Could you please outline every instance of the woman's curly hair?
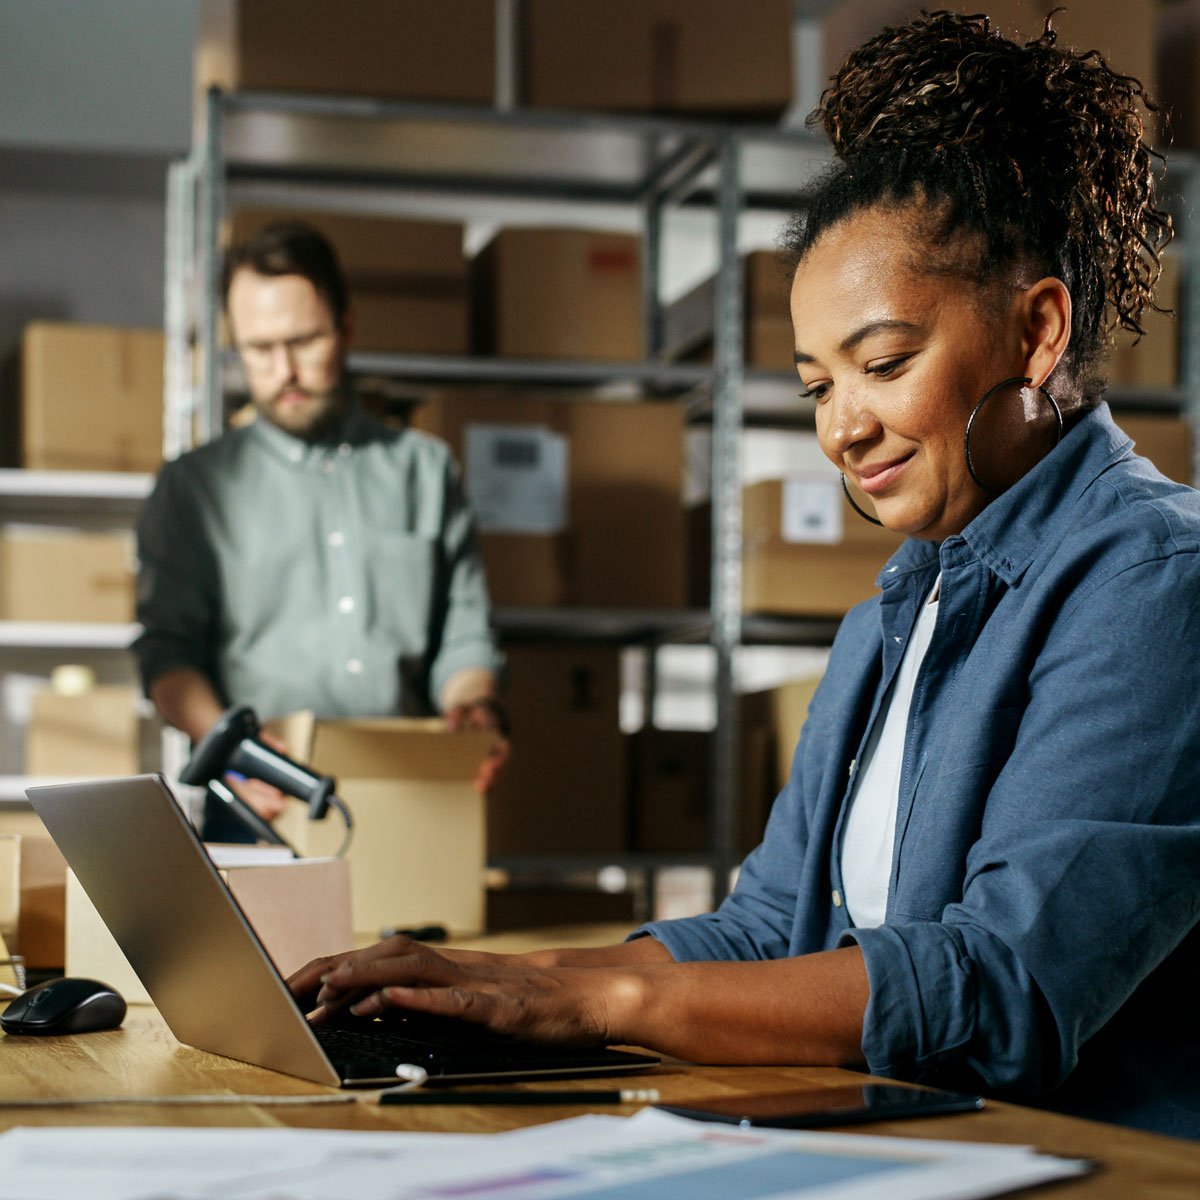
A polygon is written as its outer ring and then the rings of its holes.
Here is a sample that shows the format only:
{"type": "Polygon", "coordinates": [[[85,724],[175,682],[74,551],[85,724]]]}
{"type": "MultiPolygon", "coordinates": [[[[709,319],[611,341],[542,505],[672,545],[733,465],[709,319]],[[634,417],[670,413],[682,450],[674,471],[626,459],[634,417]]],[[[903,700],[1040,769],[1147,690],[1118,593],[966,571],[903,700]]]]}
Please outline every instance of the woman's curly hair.
{"type": "Polygon", "coordinates": [[[840,161],[807,194],[783,238],[783,251],[796,264],[823,231],[853,212],[882,203],[903,206],[917,198],[928,201],[937,223],[929,235],[931,246],[951,244],[958,260],[942,267],[984,281],[1023,261],[1064,281],[1074,301],[1069,370],[1093,399],[1098,381],[1084,380],[1098,362],[1111,330],[1118,325],[1139,335],[1161,269],[1159,253],[1172,236],[1171,219],[1156,203],[1153,152],[1145,146],[1139,105],[1155,110],[1138,79],[1111,71],[1097,51],[1080,54],[1058,47],[1049,16],[1039,38],[1020,46],[992,30],[988,18],[938,11],[879,34],[850,54],[808,122],[823,125],[840,161]],[[958,233],[975,234],[975,253],[969,253],[958,233]]]}

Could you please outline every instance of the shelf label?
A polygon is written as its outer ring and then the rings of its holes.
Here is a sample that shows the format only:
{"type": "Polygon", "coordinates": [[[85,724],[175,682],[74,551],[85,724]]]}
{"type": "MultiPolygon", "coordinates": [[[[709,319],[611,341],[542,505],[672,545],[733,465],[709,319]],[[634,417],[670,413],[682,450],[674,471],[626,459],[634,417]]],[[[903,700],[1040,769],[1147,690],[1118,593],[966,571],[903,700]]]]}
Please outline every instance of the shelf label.
{"type": "Polygon", "coordinates": [[[563,531],[567,523],[567,483],[568,441],[565,436],[539,425],[471,424],[465,429],[464,449],[466,486],[480,531],[489,532],[551,534],[563,531]]]}
{"type": "Polygon", "coordinates": [[[784,542],[835,544],[843,539],[843,505],[839,482],[823,477],[800,476],[784,479],[782,491],[781,533],[784,542]]]}

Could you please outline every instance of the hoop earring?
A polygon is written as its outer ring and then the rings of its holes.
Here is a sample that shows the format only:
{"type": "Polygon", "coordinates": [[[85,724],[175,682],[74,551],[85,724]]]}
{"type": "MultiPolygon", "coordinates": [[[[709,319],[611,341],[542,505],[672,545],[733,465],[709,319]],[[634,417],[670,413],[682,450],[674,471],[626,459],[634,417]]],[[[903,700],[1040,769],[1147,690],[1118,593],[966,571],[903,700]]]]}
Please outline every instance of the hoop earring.
{"type": "MultiPolygon", "coordinates": [[[[972,411],[967,422],[964,438],[964,454],[969,474],[978,487],[989,495],[996,496],[1001,495],[983,483],[975,469],[970,450],[970,440],[973,426],[978,415],[988,400],[999,391],[1015,383],[1025,386],[1031,383],[1030,377],[1012,377],[1002,381],[988,390],[972,411]]],[[[1042,384],[1037,388],[1048,401],[1054,413],[1056,424],[1056,445],[1062,440],[1064,425],[1062,413],[1057,401],[1042,384]]]]}
{"type": "Polygon", "coordinates": [[[857,514],[864,519],[874,525],[882,527],[883,523],[875,517],[870,515],[857,504],[849,491],[845,475],[840,475],[842,489],[848,503],[857,514]]]}

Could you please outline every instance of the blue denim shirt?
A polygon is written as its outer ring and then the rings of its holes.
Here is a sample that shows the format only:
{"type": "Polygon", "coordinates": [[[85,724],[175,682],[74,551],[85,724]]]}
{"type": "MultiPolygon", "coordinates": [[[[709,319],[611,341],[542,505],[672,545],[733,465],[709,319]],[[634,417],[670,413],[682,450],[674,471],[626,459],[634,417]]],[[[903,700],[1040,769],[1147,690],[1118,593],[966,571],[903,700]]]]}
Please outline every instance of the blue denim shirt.
{"type": "Polygon", "coordinates": [[[799,741],[789,784],[776,801],[763,843],[745,861],[736,889],[713,915],[644,926],[680,960],[778,958],[858,943],[871,981],[861,1046],[872,1073],[946,1086],[969,1087],[1074,1113],[1200,1137],[1200,530],[1200,494],[1168,481],[1137,456],[1103,405],[1076,424],[1052,453],[957,535],[937,544],[908,540],[879,576],[881,595],[852,610],[843,623],[799,741]],[[937,627],[916,683],[904,753],[886,920],[878,929],[855,929],[842,902],[838,848],[855,761],[937,571],[942,574],[937,627]]]}

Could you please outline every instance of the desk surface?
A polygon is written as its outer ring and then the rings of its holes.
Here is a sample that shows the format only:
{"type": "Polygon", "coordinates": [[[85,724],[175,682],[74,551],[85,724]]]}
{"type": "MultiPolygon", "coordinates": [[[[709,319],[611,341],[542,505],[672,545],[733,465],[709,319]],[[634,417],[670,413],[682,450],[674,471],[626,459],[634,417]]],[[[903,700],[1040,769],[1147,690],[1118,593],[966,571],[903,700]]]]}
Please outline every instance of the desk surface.
{"type": "MultiPolygon", "coordinates": [[[[51,1039],[0,1037],[0,1095],[7,1099],[63,1096],[212,1094],[293,1095],[329,1092],[328,1088],[179,1045],[153,1007],[136,1005],[121,1030],[51,1039]]],[[[869,1133],[982,1142],[1031,1144],[1046,1152],[1097,1160],[1102,1168],[1088,1177],[1029,1191],[1023,1195],[1101,1200],[1193,1200],[1200,1195],[1200,1145],[992,1101],[983,1112],[858,1126],[869,1133]]],[[[143,1125],[282,1126],[343,1129],[490,1132],[579,1115],[586,1109],[563,1105],[543,1107],[385,1107],[362,1100],[354,1104],[290,1108],[251,1104],[210,1107],[165,1107],[152,1104],[35,1109],[0,1108],[0,1131],[18,1125],[143,1125]]],[[[667,1066],[623,1077],[620,1086],[658,1088],[665,1103],[680,1103],[711,1096],[771,1092],[861,1082],[864,1076],[829,1068],[667,1066]]],[[[514,1085],[533,1090],[579,1087],[577,1081],[542,1082],[514,1085]]],[[[612,1107],[605,1112],[632,1114],[634,1106],[612,1107]]],[[[500,938],[489,938],[490,948],[501,948],[500,938]]]]}

